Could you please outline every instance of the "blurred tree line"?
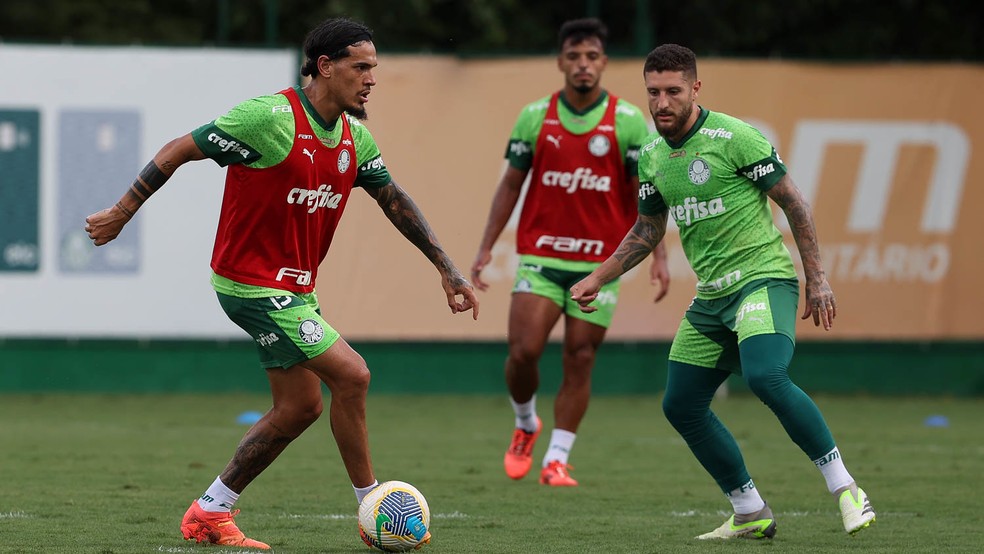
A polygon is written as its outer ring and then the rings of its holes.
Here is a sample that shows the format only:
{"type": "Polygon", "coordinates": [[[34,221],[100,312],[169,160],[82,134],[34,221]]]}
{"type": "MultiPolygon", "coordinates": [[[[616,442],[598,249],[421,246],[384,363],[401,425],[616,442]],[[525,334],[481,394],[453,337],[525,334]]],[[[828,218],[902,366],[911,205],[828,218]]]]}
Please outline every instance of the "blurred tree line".
{"type": "Polygon", "coordinates": [[[0,3],[0,41],[27,43],[62,43],[112,45],[280,47],[298,47],[307,31],[323,18],[345,15],[362,21],[375,30],[377,47],[389,52],[431,52],[466,56],[542,54],[556,51],[556,30],[565,19],[594,15],[610,25],[610,55],[643,55],[658,43],[675,42],[689,46],[700,55],[843,60],[984,60],[984,3],[979,0],[782,0],[690,0],[686,2],[662,0],[5,0],[0,3]]]}

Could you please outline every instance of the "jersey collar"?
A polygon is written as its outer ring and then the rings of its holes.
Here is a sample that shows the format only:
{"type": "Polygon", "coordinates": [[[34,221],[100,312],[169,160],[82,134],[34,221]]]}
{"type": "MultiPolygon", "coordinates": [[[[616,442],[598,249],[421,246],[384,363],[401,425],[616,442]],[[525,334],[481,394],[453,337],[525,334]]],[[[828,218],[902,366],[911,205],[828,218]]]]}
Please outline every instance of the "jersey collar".
{"type": "Polygon", "coordinates": [[[332,131],[335,127],[337,120],[336,120],[329,124],[323,119],[311,103],[299,85],[292,88],[294,88],[305,110],[312,118],[316,124],[326,131],[332,131]]]}
{"type": "Polygon", "coordinates": [[[696,134],[703,125],[709,115],[710,111],[700,106],[698,106],[700,110],[699,115],[693,126],[690,129],[679,142],[675,142],[668,139],[664,138],[666,142],[671,148],[676,149],[680,148],[695,134],[696,134]]]}
{"type": "Polygon", "coordinates": [[[559,100],[565,107],[569,111],[574,115],[579,116],[583,116],[590,112],[599,106],[605,101],[607,100],[608,96],[607,90],[603,89],[598,99],[593,103],[583,110],[579,111],[574,109],[567,99],[562,90],[559,95],[559,100]]]}

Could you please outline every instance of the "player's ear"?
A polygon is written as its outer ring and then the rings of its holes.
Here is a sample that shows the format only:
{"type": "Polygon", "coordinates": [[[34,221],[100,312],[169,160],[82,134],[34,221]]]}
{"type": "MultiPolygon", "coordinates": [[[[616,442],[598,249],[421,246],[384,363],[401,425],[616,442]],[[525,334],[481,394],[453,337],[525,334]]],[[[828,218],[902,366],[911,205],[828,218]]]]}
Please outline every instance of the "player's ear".
{"type": "Polygon", "coordinates": [[[332,65],[331,60],[328,56],[324,55],[318,57],[317,67],[320,75],[326,78],[330,78],[332,65]]]}

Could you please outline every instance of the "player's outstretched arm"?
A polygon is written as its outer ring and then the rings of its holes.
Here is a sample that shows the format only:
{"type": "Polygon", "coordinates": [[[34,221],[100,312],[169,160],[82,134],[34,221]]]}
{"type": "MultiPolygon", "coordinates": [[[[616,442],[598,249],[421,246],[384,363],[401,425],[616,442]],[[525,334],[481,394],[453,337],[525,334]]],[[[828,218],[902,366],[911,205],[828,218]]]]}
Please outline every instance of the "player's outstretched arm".
{"type": "MultiPolygon", "coordinates": [[[[651,284],[658,287],[657,293],[654,299],[654,303],[658,302],[664,298],[668,292],[670,280],[667,251],[664,243],[660,241],[652,251],[652,260],[649,271],[651,284]]],[[[634,192],[633,197],[638,196],[640,185],[637,174],[628,178],[629,185],[634,192]]]]}
{"type": "Polygon", "coordinates": [[[669,213],[665,210],[655,215],[639,215],[635,223],[624,238],[614,253],[590,274],[571,288],[571,298],[580,305],[581,311],[588,313],[596,311],[596,307],[588,305],[596,299],[601,287],[634,267],[648,256],[656,247],[664,237],[669,213]]]}
{"type": "Polygon", "coordinates": [[[654,302],[658,302],[664,298],[668,293],[670,281],[670,275],[668,265],[668,258],[665,244],[661,240],[653,251],[652,258],[652,262],[650,266],[650,278],[651,284],[658,287],[657,293],[654,298],[654,302]]]}
{"type": "Polygon", "coordinates": [[[528,172],[508,165],[494,195],[487,221],[475,260],[471,269],[471,277],[476,287],[483,291],[488,288],[488,284],[481,279],[481,272],[492,260],[492,248],[508,221],[518,201],[522,187],[528,172]]]}
{"type": "Polygon", "coordinates": [[[204,159],[204,155],[195,143],[190,134],[188,134],[168,142],[141,171],[126,192],[116,204],[86,217],[85,231],[96,246],[104,245],[117,237],[124,227],[148,198],[163,186],[179,166],[190,161],[204,159]]]}
{"type": "Polygon", "coordinates": [[[816,230],[809,205],[787,173],[766,193],[785,213],[802,260],[806,282],[806,301],[802,320],[812,316],[816,327],[822,323],[825,330],[830,329],[836,316],[836,304],[834,295],[827,280],[822,266],[816,230]]]}
{"type": "Polygon", "coordinates": [[[412,199],[399,185],[392,181],[383,187],[365,189],[376,201],[386,216],[397,229],[428,258],[440,273],[449,308],[453,314],[472,310],[474,319],[478,319],[479,303],[471,285],[463,276],[444,251],[423,215],[412,199]]]}

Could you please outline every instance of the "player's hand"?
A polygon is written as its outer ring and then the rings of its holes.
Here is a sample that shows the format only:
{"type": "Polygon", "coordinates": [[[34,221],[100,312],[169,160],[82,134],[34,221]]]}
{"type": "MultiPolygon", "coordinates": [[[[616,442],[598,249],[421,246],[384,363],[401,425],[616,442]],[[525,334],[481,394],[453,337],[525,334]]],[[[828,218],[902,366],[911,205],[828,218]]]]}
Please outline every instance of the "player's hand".
{"type": "Polygon", "coordinates": [[[571,299],[579,304],[580,310],[585,313],[591,313],[596,311],[597,307],[588,305],[597,298],[602,284],[591,274],[586,277],[571,287],[571,299]]]}
{"type": "Polygon", "coordinates": [[[90,215],[85,220],[86,224],[84,229],[95,246],[99,246],[103,245],[111,241],[117,237],[126,223],[131,219],[131,218],[115,205],[90,215]]]}
{"type": "Polygon", "coordinates": [[[479,302],[474,292],[472,285],[455,269],[453,274],[442,277],[442,286],[446,293],[449,309],[450,307],[452,314],[473,310],[473,320],[477,320],[479,315],[479,302]],[[458,300],[459,295],[462,299],[458,300]]]}
{"type": "Polygon", "coordinates": [[[657,293],[654,299],[654,303],[660,301],[667,295],[670,281],[670,276],[666,256],[662,257],[654,257],[650,267],[650,280],[651,284],[658,287],[657,293]]]}
{"type": "Polygon", "coordinates": [[[815,326],[819,326],[822,324],[825,330],[830,330],[833,324],[833,321],[836,316],[836,305],[835,298],[830,286],[825,277],[821,277],[817,279],[807,279],[806,288],[806,302],[803,315],[800,319],[806,319],[812,315],[815,326]]]}
{"type": "Polygon", "coordinates": [[[477,288],[481,291],[486,291],[489,285],[481,279],[480,275],[483,269],[491,262],[492,258],[491,250],[487,249],[481,249],[478,253],[471,269],[471,278],[477,288]]]}

